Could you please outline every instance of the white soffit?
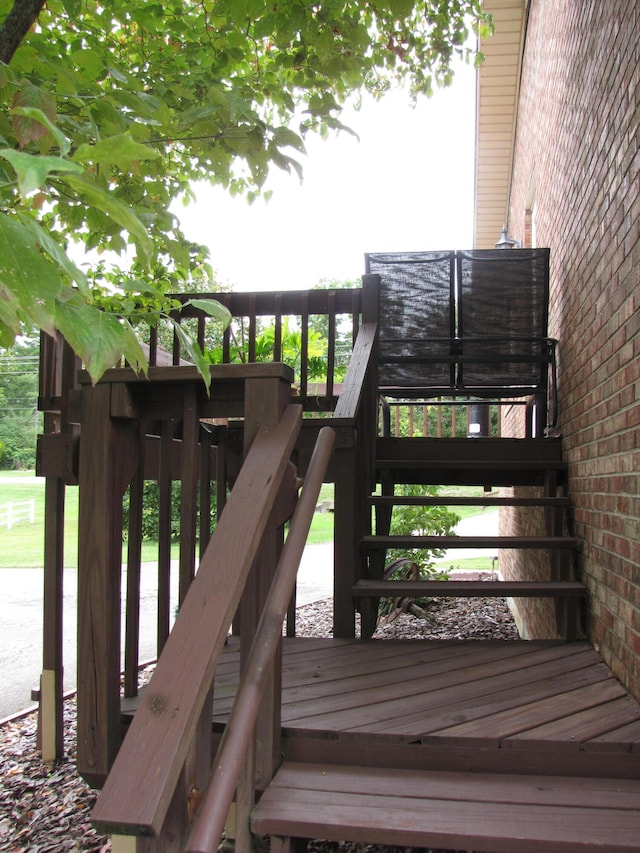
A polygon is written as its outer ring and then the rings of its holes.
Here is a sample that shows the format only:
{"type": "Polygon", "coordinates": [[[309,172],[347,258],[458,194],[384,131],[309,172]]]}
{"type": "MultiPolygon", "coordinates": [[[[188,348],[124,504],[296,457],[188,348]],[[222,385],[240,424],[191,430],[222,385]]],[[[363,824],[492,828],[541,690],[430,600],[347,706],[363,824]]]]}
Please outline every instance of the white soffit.
{"type": "Polygon", "coordinates": [[[483,8],[493,16],[495,34],[480,44],[480,49],[486,59],[477,71],[475,191],[474,204],[474,247],[479,248],[493,248],[507,219],[515,132],[522,51],[528,0],[484,0],[483,8]]]}

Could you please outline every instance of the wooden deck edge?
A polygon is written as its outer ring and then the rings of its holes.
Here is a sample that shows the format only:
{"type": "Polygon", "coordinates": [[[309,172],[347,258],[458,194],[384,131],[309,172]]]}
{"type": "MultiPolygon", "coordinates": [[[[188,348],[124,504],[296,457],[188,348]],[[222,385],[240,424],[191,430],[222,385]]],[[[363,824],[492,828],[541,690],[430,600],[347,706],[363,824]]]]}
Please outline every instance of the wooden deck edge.
{"type": "Polygon", "coordinates": [[[594,777],[616,779],[640,780],[640,764],[638,753],[614,748],[606,752],[556,749],[553,744],[547,744],[545,750],[534,744],[524,749],[504,749],[487,746],[453,744],[443,737],[440,743],[383,738],[369,735],[342,733],[338,734],[289,728],[283,728],[283,757],[288,761],[341,765],[347,763],[373,768],[384,766],[393,769],[502,773],[519,773],[524,771],[540,776],[561,775],[582,778],[594,777]]]}
{"type": "Polygon", "coordinates": [[[353,587],[354,597],[390,597],[412,595],[439,597],[560,597],[583,598],[587,596],[586,587],[578,582],[550,582],[484,581],[380,581],[363,579],[357,582],[353,587]]]}
{"type": "Polygon", "coordinates": [[[285,762],[255,809],[251,828],[261,834],[412,846],[485,849],[500,853],[541,853],[545,851],[637,851],[640,834],[640,781],[593,778],[586,780],[569,777],[542,777],[528,774],[446,773],[438,771],[398,771],[345,766],[303,765],[285,762]]]}

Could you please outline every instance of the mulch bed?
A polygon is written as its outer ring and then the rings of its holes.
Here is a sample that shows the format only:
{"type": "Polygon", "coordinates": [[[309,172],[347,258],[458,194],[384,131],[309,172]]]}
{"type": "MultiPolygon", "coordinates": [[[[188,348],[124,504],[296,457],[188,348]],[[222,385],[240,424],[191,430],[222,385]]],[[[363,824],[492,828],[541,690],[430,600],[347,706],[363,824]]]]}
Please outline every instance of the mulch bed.
{"type": "MultiPolygon", "coordinates": [[[[37,715],[33,713],[6,723],[0,728],[0,850],[9,853],[58,853],[62,851],[82,851],[86,853],[107,853],[111,847],[109,839],[95,832],[88,817],[97,795],[78,775],[75,768],[76,732],[75,699],[65,701],[64,758],[49,767],[43,763],[36,748],[37,715]]],[[[466,599],[434,599],[426,620],[404,613],[380,627],[376,636],[404,638],[430,637],[440,639],[516,639],[518,635],[510,613],[503,599],[475,599],[473,610],[466,599]]],[[[325,601],[298,608],[297,629],[299,635],[329,636],[331,621],[331,602],[325,601]]],[[[412,853],[407,849],[315,841],[308,846],[312,853],[412,853]]],[[[421,853],[452,853],[448,851],[421,850],[421,853]]]]}

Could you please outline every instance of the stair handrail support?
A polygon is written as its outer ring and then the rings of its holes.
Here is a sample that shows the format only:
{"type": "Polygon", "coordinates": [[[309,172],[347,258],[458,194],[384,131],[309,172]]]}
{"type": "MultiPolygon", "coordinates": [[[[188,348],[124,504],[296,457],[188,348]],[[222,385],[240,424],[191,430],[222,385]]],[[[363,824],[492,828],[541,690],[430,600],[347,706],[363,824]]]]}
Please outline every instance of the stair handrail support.
{"type": "Polygon", "coordinates": [[[193,780],[185,778],[184,767],[190,756],[198,752],[195,742],[198,729],[211,733],[211,689],[216,668],[251,568],[262,542],[289,468],[289,461],[300,427],[303,413],[300,406],[288,405],[278,425],[260,427],[184,601],[139,707],[94,808],[91,820],[114,835],[144,835],[161,839],[167,822],[172,822],[171,831],[187,832],[187,800],[189,793],[196,795],[190,802],[190,811],[200,797],[193,780]]]}
{"type": "MultiPolygon", "coordinates": [[[[333,446],[335,432],[329,427],[323,427],[320,431],[273,581],[250,651],[247,666],[243,674],[212,770],[210,781],[187,846],[188,853],[212,853],[217,849],[241,771],[243,758],[251,747],[251,733],[254,728],[266,682],[276,654],[281,647],[282,626],[296,581],[297,572],[333,446]]],[[[242,834],[236,834],[236,850],[244,834],[245,844],[249,833],[248,814],[236,817],[245,823],[242,834]]]]}
{"type": "Polygon", "coordinates": [[[351,424],[354,432],[352,446],[335,448],[334,575],[334,615],[333,636],[338,637],[355,637],[355,612],[352,590],[353,583],[363,574],[359,544],[360,537],[367,531],[367,498],[375,486],[375,458],[377,427],[378,391],[377,349],[380,275],[374,274],[363,276],[362,325],[359,330],[334,416],[336,422],[343,420],[351,424]]]}

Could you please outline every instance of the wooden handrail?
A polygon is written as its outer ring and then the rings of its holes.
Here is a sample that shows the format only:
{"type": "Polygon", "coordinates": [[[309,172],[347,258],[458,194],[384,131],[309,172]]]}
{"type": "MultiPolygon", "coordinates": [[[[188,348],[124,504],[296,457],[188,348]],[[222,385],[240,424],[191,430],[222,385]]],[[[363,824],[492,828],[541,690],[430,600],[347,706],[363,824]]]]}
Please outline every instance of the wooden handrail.
{"type": "Polygon", "coordinates": [[[377,327],[375,323],[368,322],[363,324],[359,331],[342,387],[341,394],[334,413],[334,418],[357,419],[367,387],[367,377],[371,367],[371,359],[375,344],[377,331],[377,327]]]}
{"type": "Polygon", "coordinates": [[[285,474],[300,427],[302,412],[300,406],[288,406],[277,426],[264,426],[259,429],[192,584],[126,737],[92,813],[92,820],[109,833],[155,835],[160,834],[213,679],[215,669],[285,474]]]}
{"type": "Polygon", "coordinates": [[[312,458],[305,477],[304,486],[296,507],[271,588],[249,655],[248,660],[218,752],[206,794],[187,845],[187,853],[212,853],[217,849],[243,764],[243,759],[249,747],[261,700],[282,632],[282,626],[296,581],[297,572],[320,490],[332,450],[335,433],[331,428],[327,427],[320,430],[312,458]]]}

